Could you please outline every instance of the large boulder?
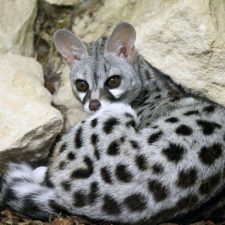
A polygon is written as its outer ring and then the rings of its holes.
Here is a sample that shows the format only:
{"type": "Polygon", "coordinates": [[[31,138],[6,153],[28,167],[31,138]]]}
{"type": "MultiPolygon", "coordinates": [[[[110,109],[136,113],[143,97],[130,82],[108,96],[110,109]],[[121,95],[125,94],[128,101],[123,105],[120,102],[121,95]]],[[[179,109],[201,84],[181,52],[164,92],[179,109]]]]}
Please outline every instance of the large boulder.
{"type": "Polygon", "coordinates": [[[46,159],[49,150],[55,138],[60,132],[62,128],[62,117],[58,110],[57,110],[51,106],[51,96],[47,90],[43,85],[43,73],[42,68],[38,62],[31,58],[14,55],[6,55],[2,54],[0,57],[0,136],[0,164],[2,170],[2,165],[8,161],[28,161],[35,162],[46,159]]]}
{"type": "Polygon", "coordinates": [[[37,7],[37,0],[1,0],[0,7],[0,52],[3,53],[9,52],[29,56],[33,55],[33,26],[36,15],[37,7]]]}
{"type": "Polygon", "coordinates": [[[131,23],[135,26],[137,33],[137,37],[136,46],[139,52],[153,65],[169,75],[177,82],[188,88],[207,96],[219,103],[225,105],[225,62],[225,0],[220,0],[216,1],[212,0],[189,0],[185,1],[181,0],[172,1],[168,0],[142,0],[138,1],[128,0],[120,1],[108,0],[101,5],[97,11],[90,15],[87,13],[80,18],[76,18],[74,22],[73,31],[84,40],[89,41],[94,40],[104,33],[109,33],[111,27],[121,21],[127,21],[131,23]]]}
{"type": "Polygon", "coordinates": [[[145,14],[136,25],[138,37],[137,42],[137,47],[144,56],[149,61],[156,67],[167,73],[177,82],[188,88],[207,96],[213,100],[225,105],[225,55],[225,1],[201,0],[196,1],[194,0],[183,1],[173,1],[169,4],[167,1],[155,10],[154,14],[145,14]]]}

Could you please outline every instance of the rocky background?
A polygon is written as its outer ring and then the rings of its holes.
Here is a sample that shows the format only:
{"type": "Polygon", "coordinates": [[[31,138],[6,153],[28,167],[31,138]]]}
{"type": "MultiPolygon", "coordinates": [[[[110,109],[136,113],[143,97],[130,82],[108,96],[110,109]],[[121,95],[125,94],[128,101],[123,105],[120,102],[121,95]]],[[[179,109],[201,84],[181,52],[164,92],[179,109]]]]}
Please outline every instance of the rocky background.
{"type": "MultiPolygon", "coordinates": [[[[45,164],[48,153],[57,136],[61,134],[68,129],[75,123],[86,117],[80,105],[74,98],[71,91],[69,80],[69,71],[55,50],[52,41],[53,34],[57,29],[66,28],[73,31],[83,40],[88,42],[96,39],[103,34],[108,34],[112,29],[114,25],[122,21],[126,21],[132,23],[136,29],[137,35],[136,47],[140,53],[144,55],[148,61],[188,89],[205,96],[225,106],[225,0],[0,0],[0,175],[4,172],[5,164],[10,161],[27,161],[35,165],[45,164]]],[[[79,218],[53,218],[47,224],[39,221],[30,221],[20,215],[16,215],[7,210],[0,212],[0,224],[72,225],[77,224],[92,224],[79,218]]],[[[216,225],[211,221],[199,221],[192,225],[216,225]]],[[[218,225],[225,224],[222,220],[218,225]]]]}
{"type": "Polygon", "coordinates": [[[2,171],[6,162],[23,160],[33,162],[33,164],[44,164],[49,149],[58,135],[85,117],[80,105],[72,95],[69,82],[69,71],[56,52],[52,42],[53,33],[60,28],[66,28],[72,30],[84,41],[93,41],[103,34],[109,33],[115,24],[124,21],[132,23],[136,29],[137,33],[136,49],[153,65],[169,75],[180,84],[212,99],[221,104],[225,105],[225,0],[117,0],[0,0],[0,141],[0,171],[2,171]]]}

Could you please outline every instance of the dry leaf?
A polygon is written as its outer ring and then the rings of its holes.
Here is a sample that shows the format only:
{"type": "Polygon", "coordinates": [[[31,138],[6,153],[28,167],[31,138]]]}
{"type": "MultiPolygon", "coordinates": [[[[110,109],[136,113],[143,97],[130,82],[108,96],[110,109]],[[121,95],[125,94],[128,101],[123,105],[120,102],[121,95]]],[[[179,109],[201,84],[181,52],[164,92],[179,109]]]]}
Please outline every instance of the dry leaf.
{"type": "Polygon", "coordinates": [[[67,218],[63,219],[65,218],[55,218],[52,222],[51,224],[54,225],[75,225],[75,222],[71,219],[67,218]]]}

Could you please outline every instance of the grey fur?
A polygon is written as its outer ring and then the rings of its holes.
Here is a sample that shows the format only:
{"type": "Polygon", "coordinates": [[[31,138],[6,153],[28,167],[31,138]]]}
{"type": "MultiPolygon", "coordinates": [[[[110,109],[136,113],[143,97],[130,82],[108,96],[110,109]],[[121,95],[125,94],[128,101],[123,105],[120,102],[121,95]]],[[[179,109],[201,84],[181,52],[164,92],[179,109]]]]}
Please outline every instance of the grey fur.
{"type": "MultiPolygon", "coordinates": [[[[81,57],[76,56],[74,62],[68,54],[71,69],[71,81],[74,94],[86,105],[91,98],[97,98],[102,102],[102,107],[93,115],[84,121],[74,126],[56,145],[49,159],[48,170],[43,184],[39,182],[34,172],[29,166],[19,165],[11,165],[2,186],[2,200],[4,205],[31,217],[47,219],[47,216],[54,212],[66,212],[76,215],[84,215],[93,219],[132,224],[156,224],[191,214],[192,219],[201,216],[209,216],[216,208],[224,206],[223,194],[225,172],[225,109],[219,105],[201,97],[188,93],[175,83],[167,76],[152,66],[139,55],[132,55],[131,46],[118,40],[122,48],[108,48],[117,50],[109,53],[105,49],[105,38],[89,45],[86,54],[83,48],[81,57]],[[103,86],[108,76],[115,75],[115,71],[122,76],[122,92],[119,97],[114,96],[112,92],[103,86]],[[88,82],[90,89],[83,97],[77,92],[74,82],[77,78],[88,82]],[[27,205],[32,203],[34,211],[26,211],[27,205]]],[[[132,38],[128,42],[132,41],[134,36],[131,27],[125,23],[122,28],[131,30],[132,38]]],[[[123,38],[127,41],[127,35],[117,35],[123,38]]]]}

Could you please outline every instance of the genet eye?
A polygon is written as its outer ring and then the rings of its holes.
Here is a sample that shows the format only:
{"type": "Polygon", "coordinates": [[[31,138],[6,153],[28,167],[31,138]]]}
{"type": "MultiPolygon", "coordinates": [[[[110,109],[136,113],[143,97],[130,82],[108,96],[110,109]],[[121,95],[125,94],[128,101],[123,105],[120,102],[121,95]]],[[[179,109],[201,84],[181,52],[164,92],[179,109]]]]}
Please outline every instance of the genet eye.
{"type": "Polygon", "coordinates": [[[121,77],[119,75],[115,75],[109,78],[108,79],[105,83],[105,86],[110,89],[113,89],[119,87],[121,83],[121,77]]]}
{"type": "Polygon", "coordinates": [[[89,86],[87,82],[83,80],[79,80],[81,79],[77,80],[75,81],[77,82],[75,82],[77,90],[81,92],[86,92],[88,90],[89,86]]]}

